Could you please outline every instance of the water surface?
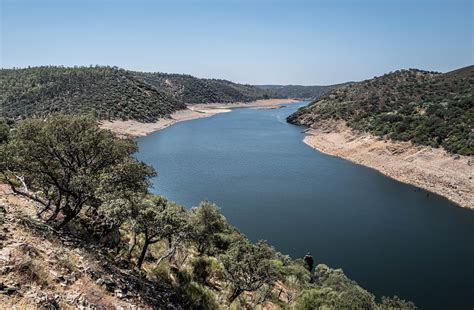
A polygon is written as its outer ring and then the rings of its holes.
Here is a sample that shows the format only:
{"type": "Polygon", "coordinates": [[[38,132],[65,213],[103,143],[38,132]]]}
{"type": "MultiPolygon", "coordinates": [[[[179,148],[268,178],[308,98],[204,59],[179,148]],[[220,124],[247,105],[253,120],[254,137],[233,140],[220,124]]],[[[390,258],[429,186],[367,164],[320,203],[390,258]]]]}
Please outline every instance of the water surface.
{"type": "Polygon", "coordinates": [[[209,118],[182,122],[138,140],[140,151],[137,157],[154,166],[160,175],[153,180],[155,193],[163,194],[172,200],[189,207],[197,205],[202,199],[208,199],[218,204],[229,221],[253,240],[266,239],[280,251],[295,258],[304,256],[309,250],[317,263],[324,263],[334,268],[342,268],[348,276],[379,297],[386,295],[397,295],[413,301],[422,309],[473,309],[474,302],[474,212],[456,207],[445,198],[393,180],[371,169],[315,151],[303,143],[302,128],[286,123],[285,118],[302,105],[292,104],[280,109],[238,109],[209,118]]]}

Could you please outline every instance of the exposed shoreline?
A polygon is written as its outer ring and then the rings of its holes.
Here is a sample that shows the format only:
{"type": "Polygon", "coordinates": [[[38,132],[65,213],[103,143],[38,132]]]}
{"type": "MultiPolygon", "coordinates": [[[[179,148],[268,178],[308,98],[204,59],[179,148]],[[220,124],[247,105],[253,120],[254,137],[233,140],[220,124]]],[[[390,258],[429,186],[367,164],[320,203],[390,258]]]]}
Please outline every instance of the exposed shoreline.
{"type": "Polygon", "coordinates": [[[474,160],[467,156],[454,156],[441,149],[414,145],[408,142],[385,141],[369,134],[359,134],[354,132],[343,123],[334,124],[308,129],[303,142],[324,153],[334,156],[340,157],[377,170],[385,175],[401,182],[413,185],[438,194],[447,198],[459,206],[474,210],[474,160]]]}
{"type": "Polygon", "coordinates": [[[302,102],[301,101],[292,99],[266,99],[245,103],[238,102],[236,103],[224,103],[202,104],[195,104],[189,105],[186,109],[177,111],[171,114],[169,118],[164,118],[160,119],[156,122],[148,123],[141,122],[134,120],[120,121],[122,120],[106,121],[101,121],[100,124],[101,128],[108,129],[115,133],[116,135],[124,137],[138,137],[145,136],[155,131],[158,131],[178,122],[207,117],[222,113],[230,112],[232,108],[248,107],[259,108],[271,108],[276,107],[278,104],[302,102]]]}

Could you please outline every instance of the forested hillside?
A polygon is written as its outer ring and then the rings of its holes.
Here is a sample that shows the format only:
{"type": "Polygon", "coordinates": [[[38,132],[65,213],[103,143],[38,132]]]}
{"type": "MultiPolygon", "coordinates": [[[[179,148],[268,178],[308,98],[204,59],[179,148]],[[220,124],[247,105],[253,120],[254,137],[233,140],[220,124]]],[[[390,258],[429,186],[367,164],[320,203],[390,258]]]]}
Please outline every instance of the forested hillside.
{"type": "Polygon", "coordinates": [[[21,69],[0,69],[0,99],[3,117],[14,119],[34,116],[40,117],[59,112],[69,114],[90,114],[99,119],[132,119],[147,122],[155,121],[175,111],[186,108],[185,104],[200,103],[221,103],[248,102],[260,99],[277,98],[284,98],[281,94],[269,90],[265,90],[249,85],[239,84],[224,80],[212,79],[200,79],[189,75],[133,72],[113,67],[76,67],[72,68],[48,66],[21,69]]]}
{"type": "Polygon", "coordinates": [[[368,80],[336,89],[314,101],[310,105],[299,110],[288,117],[288,122],[309,126],[316,126],[325,120],[343,120],[353,129],[396,140],[411,141],[416,144],[427,145],[434,147],[442,147],[450,152],[465,155],[474,155],[474,65],[443,74],[413,69],[401,70],[368,80]]]}
{"type": "Polygon", "coordinates": [[[177,74],[155,73],[133,72],[134,76],[146,82],[160,90],[174,95],[177,101],[181,103],[191,104],[206,103],[221,103],[244,102],[248,102],[261,99],[276,98],[284,98],[286,97],[270,90],[265,90],[254,86],[234,83],[226,80],[214,79],[203,79],[194,77],[189,75],[177,74]]]}
{"type": "Polygon", "coordinates": [[[257,87],[275,92],[280,95],[286,98],[305,99],[313,99],[318,98],[330,91],[336,88],[344,86],[350,83],[339,84],[322,86],[314,86],[292,85],[257,85],[257,87]]]}
{"type": "Polygon", "coordinates": [[[22,69],[0,69],[0,98],[3,117],[13,118],[37,116],[41,117],[58,112],[70,114],[90,114],[100,119],[134,119],[149,122],[169,114],[177,110],[185,108],[185,105],[177,101],[169,94],[160,91],[138,79],[134,78],[128,71],[112,67],[78,67],[71,68],[47,66],[22,69]]]}

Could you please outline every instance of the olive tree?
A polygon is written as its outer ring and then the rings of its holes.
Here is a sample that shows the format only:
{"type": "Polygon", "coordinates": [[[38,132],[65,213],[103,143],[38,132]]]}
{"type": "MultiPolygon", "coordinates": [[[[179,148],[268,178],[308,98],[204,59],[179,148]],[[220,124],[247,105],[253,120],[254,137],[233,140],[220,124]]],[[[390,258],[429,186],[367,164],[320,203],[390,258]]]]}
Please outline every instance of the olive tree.
{"type": "Polygon", "coordinates": [[[277,268],[273,260],[275,257],[275,251],[265,242],[260,240],[257,244],[253,244],[247,240],[242,238],[241,240],[233,245],[226,254],[221,257],[225,272],[225,279],[230,282],[233,288],[232,292],[228,299],[230,304],[245,291],[251,292],[259,289],[265,286],[272,286],[278,277],[277,268]]]}
{"type": "Polygon", "coordinates": [[[191,210],[192,225],[194,230],[193,238],[196,243],[199,254],[209,254],[218,237],[219,234],[225,231],[228,227],[227,221],[221,213],[219,208],[214,204],[207,201],[202,201],[199,206],[192,209],[191,210]]]}
{"type": "Polygon", "coordinates": [[[73,219],[86,207],[90,210],[97,210],[103,202],[98,191],[112,195],[128,189],[145,192],[149,185],[148,179],[156,173],[152,168],[130,156],[138,150],[135,142],[129,139],[118,139],[110,131],[99,128],[95,119],[84,116],[76,116],[54,115],[45,120],[37,119],[30,119],[20,122],[11,133],[5,149],[3,172],[14,192],[32,199],[42,206],[38,214],[49,213],[47,221],[52,221],[61,218],[56,228],[61,228],[73,219]],[[104,186],[108,181],[110,186],[104,186]]]}
{"type": "Polygon", "coordinates": [[[142,265],[149,245],[165,239],[168,243],[168,248],[157,261],[157,265],[164,259],[173,255],[180,244],[188,239],[191,234],[191,228],[188,217],[188,214],[185,208],[174,203],[161,196],[149,195],[140,202],[137,206],[137,215],[133,223],[133,228],[137,234],[143,235],[143,244],[137,264],[139,269],[142,265]]]}

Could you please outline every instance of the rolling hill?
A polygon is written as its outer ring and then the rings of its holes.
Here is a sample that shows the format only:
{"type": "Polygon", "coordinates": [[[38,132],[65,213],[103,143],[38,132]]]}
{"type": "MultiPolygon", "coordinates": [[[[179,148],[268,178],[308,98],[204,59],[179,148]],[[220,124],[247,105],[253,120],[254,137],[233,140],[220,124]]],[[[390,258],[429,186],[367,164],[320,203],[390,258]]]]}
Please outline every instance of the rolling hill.
{"type": "Polygon", "coordinates": [[[91,114],[100,119],[134,119],[147,122],[154,121],[177,110],[185,108],[185,105],[175,100],[171,95],[156,89],[150,85],[132,76],[128,71],[114,67],[78,67],[70,68],[50,66],[21,69],[0,69],[0,98],[3,116],[9,118],[42,117],[59,112],[67,114],[91,114]]]}
{"type": "Polygon", "coordinates": [[[336,88],[344,86],[350,84],[351,82],[346,83],[332,85],[320,86],[314,86],[292,85],[256,85],[257,87],[275,92],[280,95],[286,98],[307,99],[314,99],[320,97],[326,93],[336,88]]]}
{"type": "Polygon", "coordinates": [[[474,155],[474,65],[446,73],[429,72],[415,69],[401,70],[333,90],[288,117],[289,122],[312,127],[316,127],[329,120],[341,120],[354,130],[373,134],[395,140],[408,141],[418,144],[444,148],[449,152],[464,155],[474,155]]]}
{"type": "Polygon", "coordinates": [[[185,109],[187,104],[196,103],[221,103],[248,102],[260,99],[279,98],[283,96],[271,91],[261,89],[254,86],[239,84],[224,80],[210,79],[201,79],[188,75],[134,72],[114,67],[97,66],[93,67],[69,67],[44,66],[22,69],[0,69],[0,100],[3,117],[14,119],[29,117],[44,117],[53,113],[78,114],[91,114],[100,119],[118,119],[125,120],[130,119],[146,122],[152,122],[161,117],[165,117],[178,110],[185,109]]]}
{"type": "Polygon", "coordinates": [[[251,85],[239,84],[225,80],[217,79],[203,79],[194,77],[190,75],[177,74],[134,72],[133,73],[135,77],[148,83],[161,91],[172,94],[178,102],[189,104],[218,103],[249,102],[261,99],[278,98],[285,98],[285,96],[276,92],[259,88],[251,85]]]}

